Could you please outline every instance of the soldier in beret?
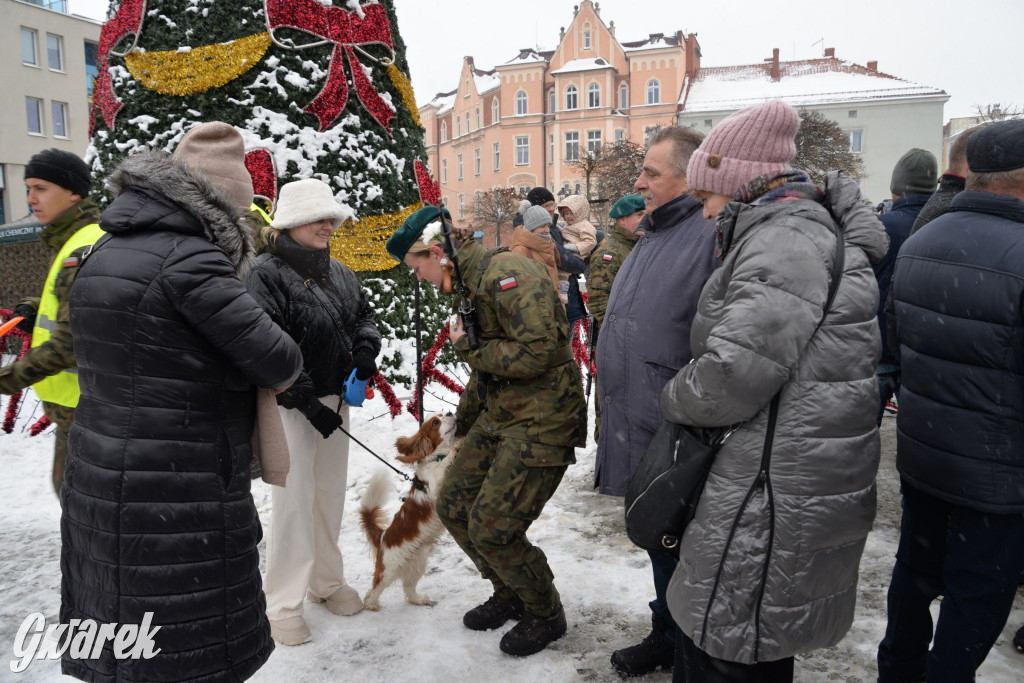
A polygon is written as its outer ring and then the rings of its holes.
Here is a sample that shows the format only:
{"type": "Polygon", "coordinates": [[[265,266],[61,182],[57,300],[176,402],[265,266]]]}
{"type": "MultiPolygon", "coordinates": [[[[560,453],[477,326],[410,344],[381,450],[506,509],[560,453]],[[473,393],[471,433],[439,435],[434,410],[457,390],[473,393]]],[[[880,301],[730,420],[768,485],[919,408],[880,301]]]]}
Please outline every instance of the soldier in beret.
{"type": "MultiPolygon", "coordinates": [[[[580,371],[571,354],[569,321],[544,265],[502,249],[486,250],[466,232],[454,228],[451,237],[455,253],[446,250],[438,208],[429,206],[414,213],[388,241],[387,248],[393,257],[409,266],[417,277],[448,293],[455,289],[454,257],[476,311],[479,345],[472,349],[463,321],[454,317],[450,328],[452,344],[472,372],[457,411],[458,434],[466,439],[439,492],[436,510],[453,537],[493,586],[494,594],[485,602],[466,613],[463,620],[465,627],[480,631],[498,628],[511,618],[520,620],[500,641],[501,651],[521,657],[539,652],[567,631],[565,615],[545,554],[528,540],[525,534],[559,484],[568,465],[575,463],[574,449],[586,443],[586,413],[580,371]],[[486,391],[477,391],[479,380],[486,391]]],[[[461,302],[460,294],[455,294],[456,308],[461,302]]]]}

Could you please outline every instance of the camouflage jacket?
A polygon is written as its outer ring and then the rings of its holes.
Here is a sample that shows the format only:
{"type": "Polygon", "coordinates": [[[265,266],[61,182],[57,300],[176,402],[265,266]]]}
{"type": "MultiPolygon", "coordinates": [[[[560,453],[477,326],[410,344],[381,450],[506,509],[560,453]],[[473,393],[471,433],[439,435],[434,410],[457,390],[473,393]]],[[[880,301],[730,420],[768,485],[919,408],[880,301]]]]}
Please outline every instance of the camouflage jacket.
{"type": "Polygon", "coordinates": [[[588,302],[587,307],[597,320],[598,329],[603,322],[614,278],[638,240],[638,235],[628,231],[616,224],[605,241],[593,251],[589,259],[590,274],[587,279],[588,302]]]}
{"type": "MultiPolygon", "coordinates": [[[[572,358],[569,327],[564,309],[543,265],[524,257],[505,251],[494,253],[483,270],[485,249],[471,239],[460,248],[458,255],[461,270],[473,300],[479,325],[479,349],[471,350],[466,336],[454,343],[456,350],[472,371],[458,408],[459,433],[464,434],[475,424],[490,434],[563,447],[584,446],[586,441],[586,410],[579,367],[572,358]],[[480,372],[488,376],[486,406],[480,402],[476,389],[480,372]]],[[[539,465],[561,465],[575,462],[570,449],[562,461],[535,463],[539,465]]]]}
{"type": "MultiPolygon", "coordinates": [[[[75,366],[69,312],[70,291],[78,270],[78,259],[71,265],[65,266],[57,276],[54,291],[59,303],[56,328],[47,342],[29,350],[22,359],[0,369],[0,394],[12,394],[58,372],[75,366]]],[[[39,233],[40,238],[55,255],[64,243],[82,227],[99,222],[100,212],[91,199],[85,198],[60,215],[39,233]]],[[[71,252],[79,257],[87,247],[71,252]]]]}

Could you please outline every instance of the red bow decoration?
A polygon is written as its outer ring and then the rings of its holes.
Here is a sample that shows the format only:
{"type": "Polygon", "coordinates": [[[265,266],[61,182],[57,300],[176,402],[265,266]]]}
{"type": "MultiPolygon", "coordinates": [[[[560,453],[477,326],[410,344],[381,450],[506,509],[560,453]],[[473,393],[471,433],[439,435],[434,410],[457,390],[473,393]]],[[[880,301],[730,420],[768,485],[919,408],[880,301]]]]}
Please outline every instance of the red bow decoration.
{"type": "Polygon", "coordinates": [[[141,30],[145,8],[145,0],[126,0],[120,4],[116,13],[102,26],[98,51],[98,73],[90,116],[89,133],[91,137],[95,130],[97,109],[101,114],[109,130],[113,130],[117,113],[123,105],[122,101],[114,94],[109,71],[110,67],[108,57],[113,47],[128,35],[133,34],[137,37],[141,30]]]}
{"type": "Polygon", "coordinates": [[[327,7],[314,0],[266,0],[267,26],[273,36],[274,29],[285,27],[298,29],[334,43],[328,78],[322,90],[303,110],[316,116],[320,122],[320,131],[326,131],[340,115],[346,103],[348,95],[348,83],[344,65],[347,58],[358,98],[373,118],[390,133],[390,120],[395,114],[373,87],[355,53],[354,45],[381,44],[394,49],[387,12],[384,6],[378,3],[367,4],[361,7],[363,15],[337,7],[327,7]]]}
{"type": "Polygon", "coordinates": [[[421,202],[424,206],[428,205],[439,206],[441,202],[441,194],[438,183],[432,179],[426,167],[420,160],[415,161],[415,171],[421,202]]]}
{"type": "Polygon", "coordinates": [[[277,176],[273,157],[268,149],[257,148],[246,152],[244,160],[245,165],[253,181],[254,195],[266,199],[272,207],[276,202],[277,192],[277,176]]]}

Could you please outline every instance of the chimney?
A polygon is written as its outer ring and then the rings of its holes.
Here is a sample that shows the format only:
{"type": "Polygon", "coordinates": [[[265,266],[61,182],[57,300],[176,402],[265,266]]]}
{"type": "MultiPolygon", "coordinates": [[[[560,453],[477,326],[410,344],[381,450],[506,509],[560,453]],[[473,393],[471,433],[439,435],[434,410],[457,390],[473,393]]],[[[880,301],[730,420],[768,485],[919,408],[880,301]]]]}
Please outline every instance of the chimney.
{"type": "Polygon", "coordinates": [[[825,48],[824,55],[825,58],[835,58],[835,48],[831,47],[827,48],[825,48]]]}
{"type": "Polygon", "coordinates": [[[875,60],[871,61],[867,61],[866,68],[870,71],[876,72],[878,69],[878,62],[875,60]]]}
{"type": "Polygon", "coordinates": [[[780,80],[779,55],[779,48],[773,48],[773,56],[770,58],[765,58],[764,61],[771,63],[770,72],[771,76],[771,80],[776,82],[780,80]]]}
{"type": "Polygon", "coordinates": [[[685,73],[691,80],[695,78],[700,66],[700,47],[695,33],[689,33],[685,41],[685,73]]]}

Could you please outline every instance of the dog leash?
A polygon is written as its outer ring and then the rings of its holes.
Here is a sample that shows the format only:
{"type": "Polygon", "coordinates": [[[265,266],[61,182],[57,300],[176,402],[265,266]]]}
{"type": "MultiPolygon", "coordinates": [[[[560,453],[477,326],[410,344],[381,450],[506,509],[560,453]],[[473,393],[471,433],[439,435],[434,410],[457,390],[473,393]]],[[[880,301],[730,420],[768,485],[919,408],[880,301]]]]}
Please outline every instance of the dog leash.
{"type": "Polygon", "coordinates": [[[352,441],[359,445],[365,450],[406,480],[411,482],[413,486],[422,492],[427,491],[424,485],[417,477],[411,477],[406,473],[398,469],[384,459],[367,446],[357,439],[343,427],[339,425],[338,429],[348,437],[352,441]]]}

